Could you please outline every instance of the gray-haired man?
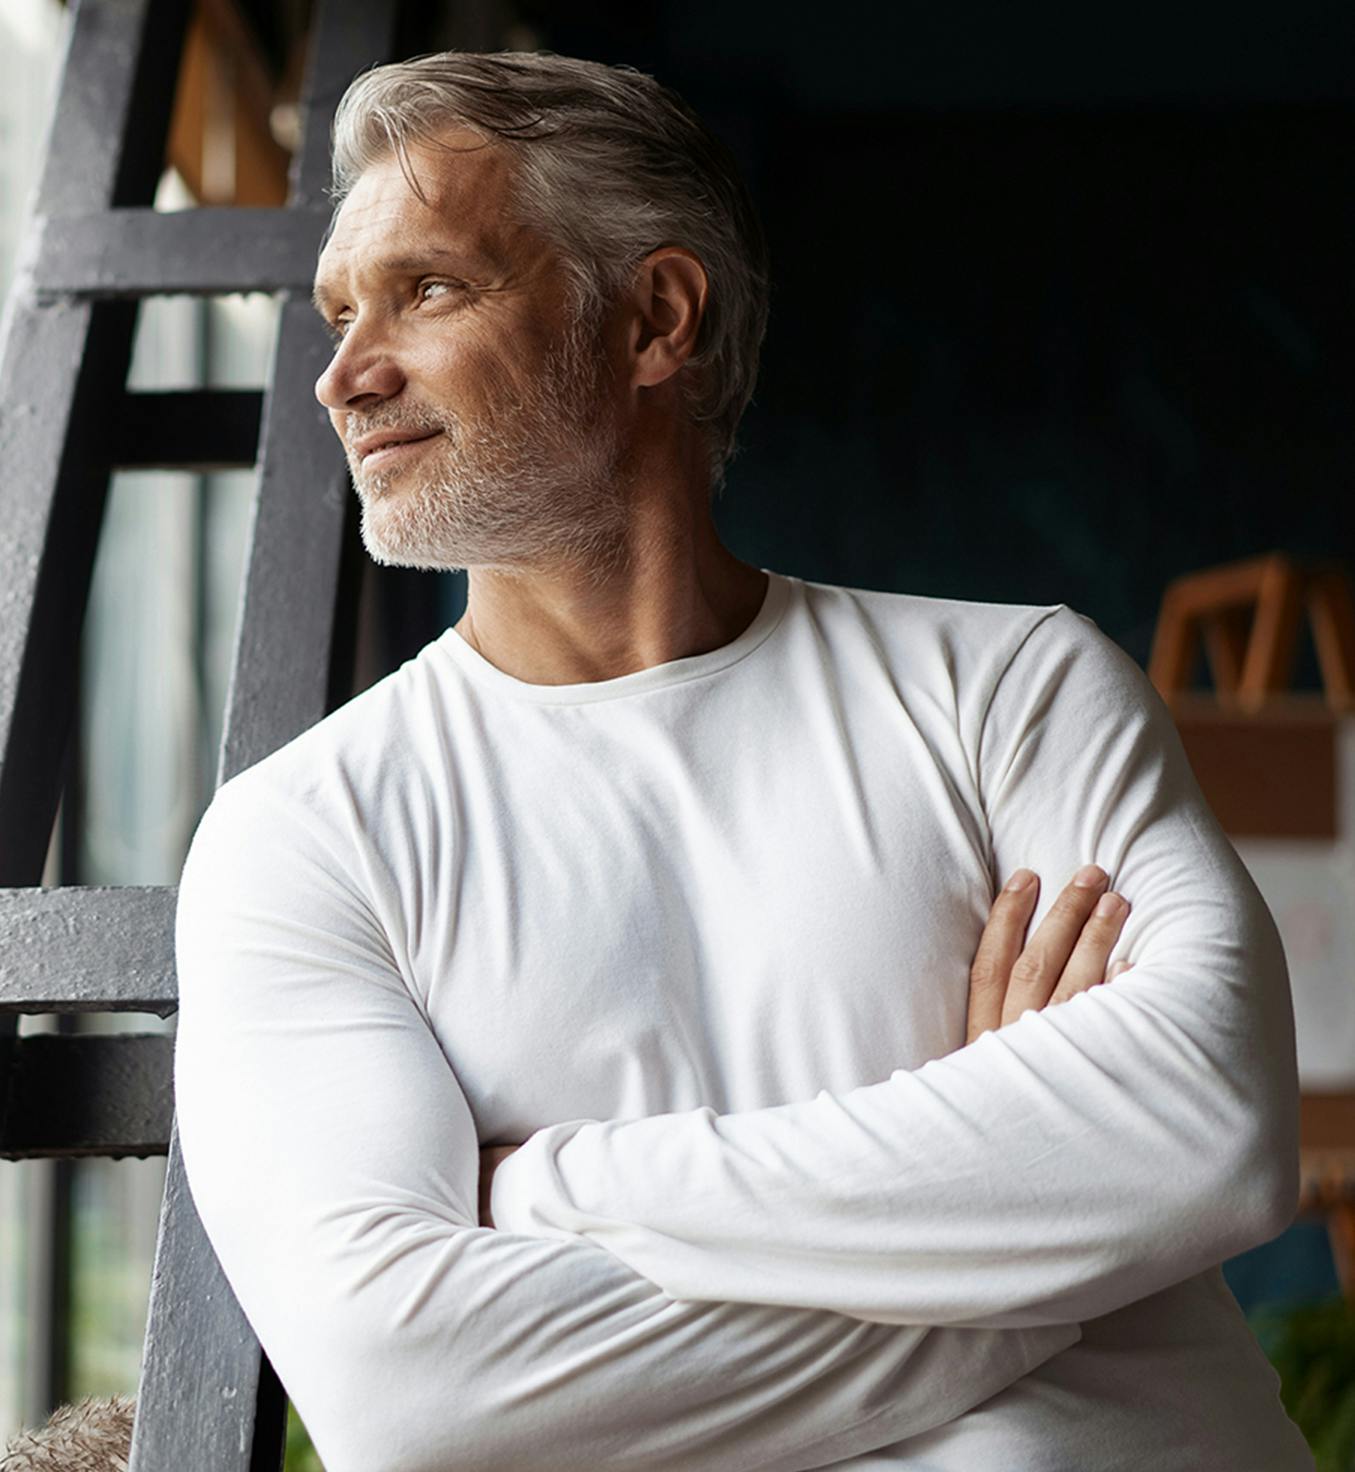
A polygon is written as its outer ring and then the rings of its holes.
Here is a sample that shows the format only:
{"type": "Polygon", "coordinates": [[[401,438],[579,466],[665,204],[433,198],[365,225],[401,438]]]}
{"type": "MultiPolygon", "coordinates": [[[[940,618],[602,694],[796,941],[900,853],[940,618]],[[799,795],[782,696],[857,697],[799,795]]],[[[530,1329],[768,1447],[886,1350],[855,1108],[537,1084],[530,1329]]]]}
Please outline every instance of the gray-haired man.
{"type": "Polygon", "coordinates": [[[332,1472],[634,1468],[1295,1469],[1312,1465],[1216,1264],[1285,1226],[1295,1201],[1295,1077],[1287,979],[1271,920],[1199,796],[1166,715],[1131,662],[1069,610],[954,603],[812,583],[740,562],[718,540],[709,511],[752,390],[766,315],[766,251],[730,159],[679,100],[637,72],[546,55],[448,55],[376,70],[353,84],[336,124],[337,213],[315,280],[336,353],[316,389],[349,453],[369,550],[379,561],[470,570],[466,616],[399,671],[221,790],[197,834],[180,889],[177,1111],[192,1193],[229,1277],[332,1472]],[[1037,881],[1077,873],[1052,905],[1037,881]],[[1101,987],[1113,958],[1135,969],[1101,987]]]}

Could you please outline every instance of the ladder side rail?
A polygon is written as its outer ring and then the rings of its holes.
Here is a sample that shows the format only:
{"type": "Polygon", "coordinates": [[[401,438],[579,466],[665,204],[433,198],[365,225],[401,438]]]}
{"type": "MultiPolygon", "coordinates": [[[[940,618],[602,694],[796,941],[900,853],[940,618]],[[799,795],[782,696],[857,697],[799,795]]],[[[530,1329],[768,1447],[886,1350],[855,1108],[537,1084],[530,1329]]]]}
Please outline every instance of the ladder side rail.
{"type": "Polygon", "coordinates": [[[122,391],[136,317],[134,303],[62,303],[41,306],[21,301],[13,312],[0,374],[0,517],[7,534],[0,542],[0,588],[4,589],[4,617],[0,618],[0,886],[31,885],[39,881],[62,790],[66,749],[73,723],[78,682],[78,649],[109,477],[107,404],[122,391]]]}
{"type": "MultiPolygon", "coordinates": [[[[186,15],[182,0],[84,0],[70,23],[17,273],[0,325],[0,507],[7,535],[0,543],[0,588],[4,589],[4,616],[0,618],[0,886],[32,885],[40,880],[58,806],[75,718],[79,642],[110,471],[106,447],[130,359],[136,306],[41,298],[32,271],[51,220],[71,211],[151,202],[173,98],[174,77],[155,65],[165,52],[176,54],[186,15]]],[[[43,1132],[56,1115],[41,1090],[64,1082],[68,1095],[94,1064],[69,1035],[42,1041],[17,1038],[18,1009],[0,1012],[0,1137],[42,1152],[43,1132]]],[[[133,1046],[143,1061],[128,1067],[128,1049],[109,1075],[124,1081],[99,1107],[99,1118],[71,1109],[50,1144],[78,1144],[158,1132],[129,1122],[155,1093],[161,1065],[133,1046]]]]}
{"type": "Polygon", "coordinates": [[[167,46],[176,56],[187,13],[182,0],[84,0],[72,20],[48,133],[47,148],[0,348],[0,516],[8,532],[0,547],[0,579],[7,605],[0,627],[0,885],[33,884],[40,875],[59,797],[62,759],[73,715],[76,654],[108,475],[108,463],[94,429],[105,421],[100,411],[124,384],[135,317],[132,306],[40,300],[32,281],[36,253],[51,232],[48,219],[76,210],[151,202],[173,99],[173,70],[155,65],[167,46]]]}
{"type": "Polygon", "coordinates": [[[163,65],[165,55],[179,56],[188,13],[184,0],[79,0],[71,23],[48,130],[44,159],[35,195],[34,213],[37,217],[81,214],[86,211],[152,203],[159,180],[177,70],[163,65]]]}
{"type": "Polygon", "coordinates": [[[222,783],[290,740],[325,714],[341,546],[351,493],[346,462],[322,408],[315,399],[312,386],[332,354],[326,335],[308,299],[284,297],[265,408],[259,460],[259,487],[254,509],[233,666],[228,688],[218,779],[222,783]]]}
{"type": "MultiPolygon", "coordinates": [[[[305,294],[284,293],[265,411],[259,461],[260,483],[251,535],[241,617],[224,721],[219,781],[225,781],[304,730],[324,714],[342,536],[350,495],[346,463],[312,388],[333,352],[308,296],[321,237],[306,262],[305,294]]],[[[329,143],[333,112],[350,81],[362,69],[388,57],[394,40],[396,3],[347,6],[340,0],[320,0],[301,99],[303,126],[291,174],[291,208],[313,217],[330,179],[329,143]]]]}
{"type": "MultiPolygon", "coordinates": [[[[228,693],[218,780],[223,781],[281,746],[325,714],[342,534],[350,495],[344,461],[312,390],[331,349],[307,299],[284,292],[260,440],[259,483],[252,522],[236,648],[228,693]]],[[[174,1125],[171,1135],[129,1472],[178,1472],[187,1464],[224,1472],[278,1472],[282,1462],[287,1398],[227,1282],[193,1205],[174,1125]]],[[[333,108],[356,72],[388,57],[394,34],[396,0],[355,5],[339,0],[318,0],[302,97],[303,130],[293,168],[291,208],[311,214],[329,178],[328,144],[333,108]]],[[[316,256],[307,257],[306,292],[316,256]]]]}

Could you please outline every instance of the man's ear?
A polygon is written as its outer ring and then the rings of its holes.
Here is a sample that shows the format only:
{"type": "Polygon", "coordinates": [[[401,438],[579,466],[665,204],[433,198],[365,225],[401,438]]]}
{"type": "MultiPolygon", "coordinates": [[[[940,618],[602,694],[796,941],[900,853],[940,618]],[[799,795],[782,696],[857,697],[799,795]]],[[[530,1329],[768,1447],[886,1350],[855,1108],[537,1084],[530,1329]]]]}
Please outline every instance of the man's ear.
{"type": "Polygon", "coordinates": [[[706,273],[698,257],[686,248],[671,246],[658,249],[648,255],[638,268],[632,291],[635,313],[629,337],[632,366],[631,382],[635,387],[653,387],[671,378],[694,352],[707,301],[708,285],[706,273]]]}

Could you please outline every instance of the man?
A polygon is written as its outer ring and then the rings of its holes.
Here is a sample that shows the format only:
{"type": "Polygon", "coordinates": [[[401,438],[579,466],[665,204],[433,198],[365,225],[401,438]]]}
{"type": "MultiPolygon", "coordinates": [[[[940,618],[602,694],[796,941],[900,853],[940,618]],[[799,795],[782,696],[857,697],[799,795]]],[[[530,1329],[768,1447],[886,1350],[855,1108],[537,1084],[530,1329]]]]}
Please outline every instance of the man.
{"type": "Polygon", "coordinates": [[[549,55],[448,55],[373,70],[350,88],[335,125],[336,217],[317,269],[316,298],[336,345],[317,390],[350,457],[368,550],[381,562],[470,569],[466,617],[394,674],[219,791],[196,836],[179,895],[178,1123],[193,1197],[234,1288],[332,1472],[570,1469],[1288,1469],[1312,1466],[1216,1264],[1284,1227],[1296,1202],[1294,1037],[1283,961],[1269,916],[1196,790],[1166,714],[1131,663],[1075,613],[930,600],[815,584],[742,563],[721,546],[708,513],[752,389],[767,307],[762,237],[731,161],[679,100],[639,73],[549,55]]]}

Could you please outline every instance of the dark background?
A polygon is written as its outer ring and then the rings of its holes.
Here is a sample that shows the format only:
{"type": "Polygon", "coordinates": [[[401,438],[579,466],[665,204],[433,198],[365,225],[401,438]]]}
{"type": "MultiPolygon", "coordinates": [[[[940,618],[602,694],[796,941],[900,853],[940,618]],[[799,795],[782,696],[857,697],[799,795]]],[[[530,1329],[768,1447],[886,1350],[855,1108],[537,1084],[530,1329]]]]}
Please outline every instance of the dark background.
{"type": "MultiPolygon", "coordinates": [[[[1330,3],[1081,5],[970,0],[950,4],[590,3],[517,3],[508,14],[529,45],[639,67],[680,91],[737,154],[766,225],[772,256],[773,300],[761,374],[716,519],[728,544],[746,560],[811,579],[977,600],[1072,603],[1144,662],[1164,584],[1178,573],[1269,550],[1348,560],[1355,548],[1352,327],[1355,5],[1330,3]]],[[[385,591],[411,613],[391,627],[402,657],[431,637],[426,589],[412,573],[385,591]]],[[[459,576],[444,579],[433,624],[457,617],[465,593],[459,576]]]]}
{"type": "MultiPolygon", "coordinates": [[[[1049,0],[798,7],[686,0],[679,4],[518,4],[540,47],[643,69],[679,91],[737,154],[768,230],[774,294],[760,377],[716,518],[728,544],[747,561],[815,580],[970,599],[1073,604],[1145,663],[1164,585],[1177,574],[1271,550],[1350,563],[1355,550],[1355,113],[1355,4],[1064,4],[1049,0]]],[[[1303,1219],[1272,1243],[1229,1261],[1225,1275],[1242,1305],[1320,1297],[1337,1288],[1323,1221],[1303,1219]]],[[[1305,649],[1298,681],[1316,683],[1315,661],[1305,649]]]]}

